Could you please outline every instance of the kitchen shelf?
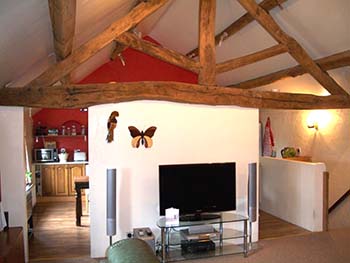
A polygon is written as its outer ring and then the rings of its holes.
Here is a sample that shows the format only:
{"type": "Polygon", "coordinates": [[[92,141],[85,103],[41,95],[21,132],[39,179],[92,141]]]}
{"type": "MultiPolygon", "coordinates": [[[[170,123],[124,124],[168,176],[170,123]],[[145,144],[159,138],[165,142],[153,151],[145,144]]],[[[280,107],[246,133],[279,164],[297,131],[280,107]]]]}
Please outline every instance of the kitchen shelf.
{"type": "Polygon", "coordinates": [[[43,139],[47,139],[64,138],[84,138],[84,141],[88,140],[87,139],[87,135],[38,135],[36,136],[35,137],[35,138],[37,142],[39,138],[43,139]]]}

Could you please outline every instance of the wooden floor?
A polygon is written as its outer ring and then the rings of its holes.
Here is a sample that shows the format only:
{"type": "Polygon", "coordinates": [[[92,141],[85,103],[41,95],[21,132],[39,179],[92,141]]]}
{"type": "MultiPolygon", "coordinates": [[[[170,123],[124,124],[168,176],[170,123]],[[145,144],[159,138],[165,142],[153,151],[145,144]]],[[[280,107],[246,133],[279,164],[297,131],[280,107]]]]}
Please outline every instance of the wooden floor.
{"type": "Polygon", "coordinates": [[[89,216],[83,210],[82,227],[77,227],[75,224],[75,202],[50,202],[41,202],[36,204],[33,214],[34,226],[34,234],[29,241],[29,262],[40,262],[59,263],[68,262],[99,262],[96,260],[90,260],[90,237],[89,216]]]}
{"type": "MultiPolygon", "coordinates": [[[[34,228],[34,234],[29,241],[29,262],[44,263],[74,263],[76,262],[85,263],[100,262],[95,259],[90,259],[90,238],[89,217],[85,211],[83,211],[82,223],[82,227],[75,227],[75,202],[50,202],[38,202],[33,212],[34,228]]],[[[259,239],[268,239],[289,236],[300,235],[309,233],[309,231],[289,223],[260,210],[259,235],[259,239]]]]}
{"type": "Polygon", "coordinates": [[[260,210],[259,213],[260,213],[259,222],[259,239],[267,239],[283,237],[288,236],[293,236],[306,234],[311,232],[298,226],[294,225],[274,216],[265,212],[260,210]]]}

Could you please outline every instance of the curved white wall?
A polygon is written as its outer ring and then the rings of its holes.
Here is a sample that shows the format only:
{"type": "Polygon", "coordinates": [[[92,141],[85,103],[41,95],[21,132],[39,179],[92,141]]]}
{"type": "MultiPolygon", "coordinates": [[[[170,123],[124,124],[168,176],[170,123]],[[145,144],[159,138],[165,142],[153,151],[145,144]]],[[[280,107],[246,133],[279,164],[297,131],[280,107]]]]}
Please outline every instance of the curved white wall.
{"type": "Polygon", "coordinates": [[[288,160],[279,158],[261,157],[260,160],[261,169],[260,186],[260,209],[282,219],[311,231],[323,231],[323,174],[326,170],[325,163],[316,163],[288,160]]]}
{"type": "MultiPolygon", "coordinates": [[[[96,106],[89,108],[89,160],[91,219],[91,257],[103,257],[109,242],[106,233],[106,167],[117,167],[117,237],[113,240],[125,238],[126,232],[135,227],[148,226],[157,231],[156,222],[159,214],[158,205],[158,165],[170,163],[213,162],[235,161],[237,165],[237,212],[246,214],[247,177],[248,163],[253,162],[258,162],[258,136],[259,132],[258,115],[258,110],[235,107],[219,107],[161,102],[140,101],[134,102],[96,106]],[[131,147],[131,137],[128,130],[130,124],[144,130],[151,126],[157,127],[154,137],[154,146],[148,150],[143,147],[136,149],[131,147]],[[110,113],[115,110],[119,111],[118,125],[115,131],[115,141],[110,144],[106,144],[107,122],[110,113]]],[[[254,234],[253,239],[257,241],[258,225],[257,221],[253,227],[254,234]]]]}

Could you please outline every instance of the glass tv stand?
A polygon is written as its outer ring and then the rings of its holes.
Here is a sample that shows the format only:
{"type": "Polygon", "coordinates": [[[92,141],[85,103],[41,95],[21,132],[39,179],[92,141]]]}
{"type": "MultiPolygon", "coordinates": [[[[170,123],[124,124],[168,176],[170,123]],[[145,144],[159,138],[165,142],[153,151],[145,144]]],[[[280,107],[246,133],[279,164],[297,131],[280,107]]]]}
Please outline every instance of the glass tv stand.
{"type": "Polygon", "coordinates": [[[161,229],[161,247],[159,255],[161,262],[179,261],[183,260],[210,257],[242,253],[246,258],[248,251],[247,237],[248,239],[247,229],[248,217],[229,212],[224,213],[221,213],[219,218],[200,221],[179,221],[179,223],[173,224],[168,224],[165,219],[165,217],[161,217],[157,222],[157,226],[161,229]],[[214,232],[197,234],[198,235],[189,235],[188,228],[192,226],[199,226],[201,225],[212,225],[214,228],[214,232]],[[223,228],[232,223],[243,223],[243,231],[239,231],[231,228],[223,228]],[[243,239],[243,243],[237,244],[238,239],[243,239]],[[191,245],[195,242],[194,246],[191,245]]]}

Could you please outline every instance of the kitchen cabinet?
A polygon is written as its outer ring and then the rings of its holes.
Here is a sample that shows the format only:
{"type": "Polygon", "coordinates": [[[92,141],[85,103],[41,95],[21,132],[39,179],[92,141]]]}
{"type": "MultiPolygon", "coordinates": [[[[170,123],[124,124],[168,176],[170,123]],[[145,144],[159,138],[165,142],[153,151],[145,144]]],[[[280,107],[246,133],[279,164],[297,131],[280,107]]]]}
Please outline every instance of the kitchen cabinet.
{"type": "Polygon", "coordinates": [[[56,165],[48,164],[48,165],[42,164],[42,196],[74,196],[75,194],[74,183],[74,179],[77,177],[85,176],[85,164],[54,164],[56,165]]]}
{"type": "Polygon", "coordinates": [[[68,173],[67,175],[68,169],[64,166],[60,165],[56,165],[58,166],[55,166],[55,195],[60,196],[67,196],[68,194],[68,173]]]}
{"type": "Polygon", "coordinates": [[[69,165],[68,168],[69,175],[68,178],[69,183],[68,190],[68,195],[73,196],[75,195],[75,186],[74,181],[76,177],[86,176],[85,175],[85,165],[69,165]]]}
{"type": "Polygon", "coordinates": [[[45,196],[50,196],[55,194],[55,171],[55,166],[42,166],[41,174],[42,182],[42,195],[45,196]]]}

